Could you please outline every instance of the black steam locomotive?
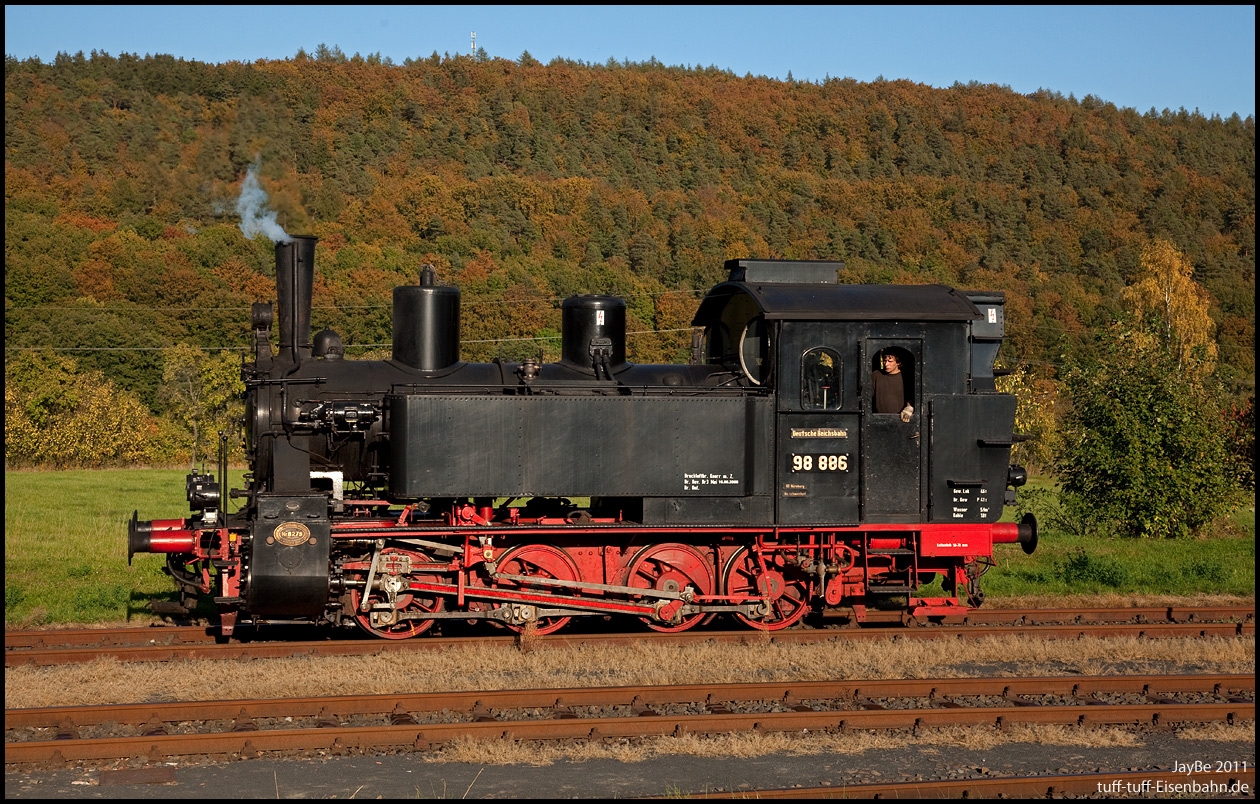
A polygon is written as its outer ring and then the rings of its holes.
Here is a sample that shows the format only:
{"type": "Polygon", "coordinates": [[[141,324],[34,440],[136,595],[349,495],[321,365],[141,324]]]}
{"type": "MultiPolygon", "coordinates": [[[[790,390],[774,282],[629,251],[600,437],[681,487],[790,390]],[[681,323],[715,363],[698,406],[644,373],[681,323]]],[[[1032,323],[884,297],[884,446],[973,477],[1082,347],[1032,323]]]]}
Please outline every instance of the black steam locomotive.
{"type": "Polygon", "coordinates": [[[831,609],[863,622],[878,608],[927,618],[963,613],[983,600],[978,578],[991,565],[994,542],[1020,542],[1028,553],[1037,545],[1036,521],[998,522],[1026,474],[1009,463],[1016,399],[995,389],[993,365],[1004,333],[1003,294],[959,292],[943,286],[857,286],[837,284],[837,262],[728,260],[729,279],[710,290],[695,315],[692,359],[687,365],[636,365],[626,361],[624,300],[604,295],[573,296],[563,303],[562,357],[556,363],[460,361],[458,288],[440,285],[427,267],[418,284],[394,289],[392,359],[381,361],[346,360],[339,336],[328,330],[309,335],[315,239],[300,236],[276,247],[279,351],[272,354],[270,304],[252,308],[253,360],[245,365],[248,486],[229,495],[244,501],[234,514],[224,505],[225,450],[217,476],[191,473],[186,484],[192,515],[182,520],[130,521],[129,552],[163,553],[186,607],[212,594],[224,636],[244,622],[354,623],[382,638],[419,635],[441,619],[490,620],[513,629],[550,633],[577,616],[629,614],[657,631],[680,631],[724,613],[760,630],[784,629],[812,610],[831,609]],[[873,388],[886,355],[897,357],[908,407],[888,414],[875,409],[873,388]]]}

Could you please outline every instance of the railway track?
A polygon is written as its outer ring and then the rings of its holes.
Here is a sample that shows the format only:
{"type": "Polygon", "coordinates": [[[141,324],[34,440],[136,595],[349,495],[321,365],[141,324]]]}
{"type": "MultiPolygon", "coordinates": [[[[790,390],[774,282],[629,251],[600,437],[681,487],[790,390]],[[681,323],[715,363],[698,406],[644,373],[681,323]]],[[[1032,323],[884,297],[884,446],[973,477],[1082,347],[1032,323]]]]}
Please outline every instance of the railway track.
{"type": "MultiPolygon", "coordinates": [[[[695,630],[679,633],[559,633],[536,639],[536,646],[573,646],[663,640],[673,643],[769,641],[776,644],[817,642],[825,640],[978,638],[1018,633],[1048,638],[1135,636],[1150,638],[1226,637],[1255,634],[1255,607],[1219,606],[1215,607],[1169,607],[1049,609],[997,609],[974,612],[950,622],[919,623],[903,620],[898,613],[886,622],[865,626],[798,628],[776,632],[695,630]]],[[[163,626],[113,629],[65,629],[34,631],[5,631],[6,666],[70,664],[108,655],[122,661],[164,661],[182,659],[229,659],[351,655],[448,648],[475,640],[480,644],[514,645],[520,637],[498,634],[463,637],[428,636],[402,641],[345,638],[342,634],[312,627],[241,629],[247,638],[220,644],[209,628],[163,626]]]]}
{"type": "Polygon", "coordinates": [[[423,750],[454,740],[587,740],[743,732],[831,732],[847,730],[923,729],[958,725],[1002,728],[1016,724],[1161,726],[1220,721],[1232,723],[1254,720],[1255,675],[1152,675],[921,679],[555,689],[137,704],[6,710],[6,764],[200,756],[255,757],[268,752],[423,750]]]}

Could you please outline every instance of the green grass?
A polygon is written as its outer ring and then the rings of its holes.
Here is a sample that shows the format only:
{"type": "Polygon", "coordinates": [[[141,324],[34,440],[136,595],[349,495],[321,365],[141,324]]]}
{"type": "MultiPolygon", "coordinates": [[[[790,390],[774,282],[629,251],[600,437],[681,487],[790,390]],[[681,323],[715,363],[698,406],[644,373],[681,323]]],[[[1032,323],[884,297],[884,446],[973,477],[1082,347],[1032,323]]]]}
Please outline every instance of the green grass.
{"type": "MultiPolygon", "coordinates": [[[[185,496],[185,470],[87,470],[83,471],[5,472],[5,627],[74,623],[149,621],[148,601],[152,599],[176,600],[173,583],[162,571],[164,555],[140,554],[127,566],[128,521],[135,509],[142,520],[185,517],[190,514],[185,496]]],[[[241,471],[233,471],[233,483],[239,487],[241,471]]]]}
{"type": "MultiPolygon", "coordinates": [[[[996,565],[985,577],[982,586],[989,596],[1097,594],[1195,595],[1199,594],[1255,596],[1255,506],[1247,505],[1205,529],[1198,538],[1164,539],[1100,538],[1067,533],[1055,527],[1054,517],[1058,496],[1052,480],[1032,477],[1028,486],[1039,498],[1032,508],[1040,523],[1040,541],[1035,555],[1027,556],[1018,545],[995,545],[996,565]]],[[[1018,512],[1008,508],[1003,520],[1016,521],[1018,512]]]]}
{"type": "Polygon", "coordinates": [[[1255,592],[1255,548],[1254,528],[1250,534],[1201,539],[1155,540],[1118,539],[1098,540],[1052,533],[1044,535],[1034,556],[1026,556],[1018,546],[999,545],[994,548],[997,566],[984,577],[983,588],[990,597],[1034,595],[1046,596],[1112,593],[1159,595],[1220,595],[1253,596],[1255,592]]]}
{"type": "MultiPolygon", "coordinates": [[[[149,621],[148,600],[175,600],[173,583],[163,574],[164,556],[140,553],[127,565],[127,524],[134,509],[143,520],[187,517],[183,470],[109,470],[105,471],[5,472],[5,627],[73,623],[149,621]]],[[[989,597],[1111,593],[1165,595],[1213,594],[1255,596],[1255,514],[1249,506],[1222,523],[1206,538],[1169,540],[1094,539],[1062,533],[1043,527],[1038,552],[1027,557],[1017,545],[996,546],[997,566],[986,575],[982,584],[989,597]]],[[[1029,486],[1053,491],[1050,482],[1036,479],[1029,486]]],[[[231,486],[241,486],[240,471],[233,471],[231,486]]]]}

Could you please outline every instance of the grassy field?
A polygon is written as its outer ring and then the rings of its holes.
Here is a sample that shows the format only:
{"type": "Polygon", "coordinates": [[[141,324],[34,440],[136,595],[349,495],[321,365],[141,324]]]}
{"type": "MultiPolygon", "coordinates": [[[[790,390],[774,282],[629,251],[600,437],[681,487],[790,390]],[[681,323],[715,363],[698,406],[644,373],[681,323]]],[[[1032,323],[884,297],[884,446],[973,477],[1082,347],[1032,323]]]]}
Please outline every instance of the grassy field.
{"type": "MultiPolygon", "coordinates": [[[[1057,493],[1051,480],[1032,477],[1027,488],[1034,493],[1020,492],[1025,501],[1036,498],[1033,510],[1041,524],[1038,551],[1027,557],[1018,545],[996,545],[994,554],[997,565],[984,577],[983,588],[990,598],[1017,596],[1063,596],[1087,594],[1160,595],[1192,596],[1199,595],[1253,596],[1255,592],[1255,506],[1245,506],[1217,522],[1198,538],[1154,540],[1126,538],[1101,538],[1075,535],[1056,529],[1052,513],[1057,505],[1057,493]]],[[[1018,512],[1008,508],[1004,519],[1015,522],[1018,512]]]]}
{"type": "MultiPolygon", "coordinates": [[[[175,599],[173,582],[162,572],[165,557],[151,554],[136,555],[131,567],[127,562],[128,521],[136,509],[142,519],[182,518],[190,514],[185,496],[185,470],[105,470],[99,471],[5,472],[5,627],[57,624],[134,621],[149,622],[152,618],[147,605],[151,599],[175,599]]],[[[239,487],[242,470],[230,473],[239,487]]]]}
{"type": "MultiPolygon", "coordinates": [[[[151,621],[147,605],[150,599],[174,599],[172,582],[162,573],[163,556],[142,554],[127,565],[127,524],[133,510],[139,510],[141,519],[181,518],[187,515],[183,470],[111,470],[107,471],[5,472],[5,627],[76,623],[151,621]]],[[[1207,538],[1156,541],[1123,539],[1088,539],[1043,528],[1037,553],[1029,557],[1016,545],[997,546],[997,566],[986,575],[983,586],[991,601],[1007,597],[1065,597],[1086,594],[1255,596],[1255,507],[1246,507],[1220,523],[1207,538]]],[[[232,472],[232,485],[240,486],[240,471],[232,472]]]]}

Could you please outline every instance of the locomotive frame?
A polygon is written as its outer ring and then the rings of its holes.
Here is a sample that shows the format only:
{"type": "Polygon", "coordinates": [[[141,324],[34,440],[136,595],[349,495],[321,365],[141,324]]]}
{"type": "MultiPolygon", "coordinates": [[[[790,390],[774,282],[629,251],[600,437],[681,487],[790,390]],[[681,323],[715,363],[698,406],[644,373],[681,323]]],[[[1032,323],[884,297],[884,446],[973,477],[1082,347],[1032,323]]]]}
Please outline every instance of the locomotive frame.
{"type": "Polygon", "coordinates": [[[656,631],[682,631],[723,614],[763,631],[790,627],[810,611],[840,608],[861,623],[888,606],[920,618],[958,615],[983,602],[978,579],[993,562],[993,544],[1019,542],[1029,554],[1037,544],[1037,521],[999,522],[1027,475],[1010,461],[1016,399],[995,389],[993,365],[1004,333],[1003,294],[961,292],[942,286],[840,285],[835,262],[731,259],[728,279],[710,290],[697,310],[690,364],[636,365],[625,361],[625,301],[611,296],[576,296],[564,301],[561,360],[467,363],[459,358],[459,290],[440,284],[427,266],[417,285],[395,288],[391,360],[348,361],[336,332],[309,333],[316,238],[297,237],[276,246],[279,352],[271,352],[272,305],[253,305],[253,359],[242,366],[246,395],[247,488],[229,492],[246,503],[234,514],[224,504],[226,441],[221,446],[218,478],[193,472],[187,479],[190,518],[130,522],[128,552],[163,553],[187,609],[202,595],[212,595],[224,637],[242,623],[291,622],[354,624],[384,639],[415,637],[442,619],[489,620],[513,629],[552,633],[579,616],[630,615],[656,631]],[[898,355],[914,410],[907,418],[873,411],[871,384],[880,354],[898,355]],[[920,597],[919,588],[939,577],[944,594],[920,597]]]}

